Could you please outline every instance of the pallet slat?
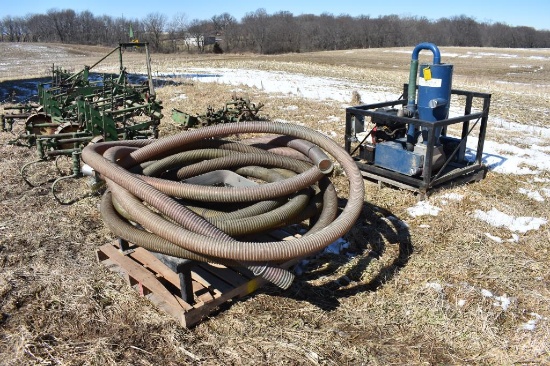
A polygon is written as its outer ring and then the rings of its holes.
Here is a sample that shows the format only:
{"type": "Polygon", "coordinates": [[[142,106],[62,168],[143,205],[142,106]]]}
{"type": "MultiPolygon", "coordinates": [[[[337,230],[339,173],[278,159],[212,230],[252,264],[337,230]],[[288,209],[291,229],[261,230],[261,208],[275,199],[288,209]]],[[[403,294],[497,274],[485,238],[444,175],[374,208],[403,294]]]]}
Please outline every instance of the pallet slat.
{"type": "MultiPolygon", "coordinates": [[[[200,263],[190,268],[194,298],[193,304],[182,300],[179,274],[173,271],[149,251],[138,247],[134,250],[125,254],[119,250],[119,245],[117,240],[99,247],[96,251],[98,262],[120,275],[141,295],[147,297],[151,302],[176,319],[183,327],[190,327],[198,323],[226,302],[251,294],[266,283],[265,279],[254,277],[251,272],[241,268],[233,268],[205,263],[200,263]]],[[[278,240],[292,240],[293,234],[283,230],[278,230],[272,237],[278,240]]],[[[282,264],[283,268],[290,268],[297,260],[293,260],[282,264]]]]}
{"type": "Polygon", "coordinates": [[[117,272],[122,271],[125,275],[127,282],[131,284],[134,282],[138,284],[138,288],[141,295],[146,295],[148,291],[158,296],[156,305],[172,314],[178,314],[182,306],[168,290],[159,281],[155,276],[141,265],[124,255],[112,244],[107,244],[100,248],[101,252],[110,259],[113,265],[117,266],[117,272]]]}

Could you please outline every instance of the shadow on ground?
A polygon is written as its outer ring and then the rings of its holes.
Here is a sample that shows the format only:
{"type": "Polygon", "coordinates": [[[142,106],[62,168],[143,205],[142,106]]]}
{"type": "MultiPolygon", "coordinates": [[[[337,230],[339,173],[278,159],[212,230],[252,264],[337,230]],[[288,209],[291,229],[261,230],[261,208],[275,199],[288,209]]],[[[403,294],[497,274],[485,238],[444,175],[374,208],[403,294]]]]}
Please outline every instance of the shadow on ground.
{"type": "Polygon", "coordinates": [[[287,290],[283,291],[273,286],[268,285],[259,291],[273,295],[282,296],[301,301],[306,301],[324,310],[334,310],[339,306],[341,298],[352,296],[362,292],[370,292],[375,291],[393,278],[402,268],[406,266],[413,251],[410,235],[407,225],[389,211],[367,202],[365,202],[361,213],[354,228],[344,237],[351,245],[345,252],[338,254],[322,254],[314,259],[309,260],[302,275],[297,277],[293,285],[287,290]],[[379,260],[384,256],[383,264],[378,271],[371,273],[373,261],[379,260]],[[369,271],[368,281],[361,281],[365,271],[369,271]],[[397,250],[389,250],[388,246],[397,246],[397,250]]]}

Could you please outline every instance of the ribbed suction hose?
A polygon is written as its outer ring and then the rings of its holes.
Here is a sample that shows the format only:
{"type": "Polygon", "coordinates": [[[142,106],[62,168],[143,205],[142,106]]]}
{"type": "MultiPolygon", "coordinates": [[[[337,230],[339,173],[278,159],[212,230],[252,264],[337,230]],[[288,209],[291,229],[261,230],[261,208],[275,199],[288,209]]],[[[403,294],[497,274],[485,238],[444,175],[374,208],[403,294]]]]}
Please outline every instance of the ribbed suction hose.
{"type": "MultiPolygon", "coordinates": [[[[82,152],[82,159],[91,166],[107,181],[116,204],[111,205],[121,221],[117,221],[117,235],[124,236],[123,222],[131,221],[137,225],[149,242],[153,241],[155,250],[160,252],[179,253],[187,258],[225,263],[243,263],[255,273],[283,288],[290,286],[292,279],[290,272],[285,271],[278,265],[318,252],[347,233],[355,223],[363,207],[364,195],[363,179],[353,159],[334,141],[320,133],[304,127],[290,124],[269,122],[241,122],[206,127],[157,140],[105,142],[87,146],[82,152]],[[210,223],[209,218],[199,216],[182,201],[193,200],[192,206],[201,201],[208,205],[226,202],[226,206],[237,205],[243,214],[236,215],[242,225],[247,206],[266,200],[279,200],[314,186],[309,208],[319,207],[319,199],[323,198],[321,212],[316,215],[323,222],[299,238],[268,242],[239,240],[210,223]],[[231,147],[233,153],[201,162],[181,162],[171,163],[159,170],[154,167],[156,177],[139,174],[161,160],[216,138],[247,133],[281,135],[286,147],[300,151],[301,160],[294,157],[275,154],[269,151],[232,142],[220,143],[231,147]],[[294,172],[268,183],[244,187],[206,186],[162,179],[164,174],[174,176],[202,174],[211,169],[241,169],[245,167],[262,166],[282,172],[294,172]],[[342,167],[349,182],[349,195],[345,206],[338,216],[334,190],[330,182],[319,183],[329,178],[326,174],[332,171],[333,163],[330,156],[342,167]],[[156,235],[163,240],[153,240],[156,235]]],[[[278,213],[276,218],[260,215],[254,210],[254,216],[262,216],[262,220],[269,220],[273,228],[282,227],[303,216],[281,217],[282,212],[296,214],[297,209],[287,210],[270,210],[278,213]]],[[[251,226],[243,231],[255,232],[254,221],[250,219],[251,226]]],[[[132,231],[132,243],[140,233],[132,231]]],[[[104,209],[109,215],[113,215],[113,209],[104,209]]],[[[313,211],[303,209],[301,213],[313,211]]]]}

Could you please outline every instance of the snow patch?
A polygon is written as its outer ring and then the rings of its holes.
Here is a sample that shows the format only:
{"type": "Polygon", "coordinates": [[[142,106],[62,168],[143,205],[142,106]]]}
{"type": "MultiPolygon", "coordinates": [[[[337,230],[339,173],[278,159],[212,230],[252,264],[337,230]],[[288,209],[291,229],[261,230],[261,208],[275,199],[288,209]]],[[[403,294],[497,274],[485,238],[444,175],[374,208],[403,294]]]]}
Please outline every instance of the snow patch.
{"type": "Polygon", "coordinates": [[[428,288],[432,289],[439,293],[441,293],[443,290],[443,286],[440,284],[436,282],[429,282],[425,284],[425,287],[428,288]]]}
{"type": "Polygon", "coordinates": [[[506,296],[508,295],[505,294],[501,296],[496,296],[494,297],[495,301],[493,304],[494,306],[498,306],[502,308],[504,311],[508,310],[509,307],[512,301],[512,299],[506,296]]]}
{"type": "Polygon", "coordinates": [[[474,213],[474,217],[486,222],[495,227],[507,227],[511,231],[525,233],[530,230],[538,230],[543,225],[547,223],[547,220],[543,218],[527,217],[514,217],[501,212],[494,208],[490,212],[485,212],[481,210],[476,210],[474,213]]]}
{"type": "Polygon", "coordinates": [[[484,234],[490,239],[498,243],[502,243],[502,239],[500,237],[491,235],[492,234],[486,233],[484,234]]]}
{"type": "Polygon", "coordinates": [[[537,323],[542,319],[542,316],[536,313],[531,312],[530,315],[532,318],[525,323],[520,326],[520,329],[524,330],[533,331],[536,327],[537,323]]]}
{"type": "Polygon", "coordinates": [[[292,111],[300,109],[299,108],[298,106],[294,105],[287,105],[289,106],[281,107],[282,110],[292,111]]]}
{"type": "Polygon", "coordinates": [[[490,239],[498,243],[503,243],[504,241],[508,242],[515,243],[519,242],[519,235],[513,233],[509,239],[505,240],[498,236],[491,235],[491,234],[486,232],[485,235],[486,236],[490,239]]]}
{"type": "Polygon", "coordinates": [[[411,216],[416,217],[420,216],[427,215],[437,216],[438,214],[442,209],[438,207],[432,205],[428,202],[426,201],[423,201],[419,202],[414,206],[407,209],[407,211],[411,216]]]}
{"type": "Polygon", "coordinates": [[[323,253],[334,254],[339,254],[345,250],[345,249],[349,248],[350,244],[349,242],[341,238],[340,238],[328,246],[324,249],[323,253]]]}
{"type": "Polygon", "coordinates": [[[465,196],[460,194],[454,193],[448,193],[441,195],[439,198],[441,203],[445,205],[449,203],[449,201],[461,201],[464,197],[465,196]]]}
{"type": "Polygon", "coordinates": [[[187,97],[184,93],[180,94],[170,99],[172,101],[182,100],[187,99],[187,97]]]}
{"type": "Polygon", "coordinates": [[[519,188],[519,193],[527,195],[527,197],[536,201],[540,202],[544,202],[545,200],[542,196],[538,191],[534,191],[523,188],[519,188]]]}
{"type": "Polygon", "coordinates": [[[482,296],[487,297],[492,297],[493,295],[494,294],[490,291],[485,289],[482,289],[481,292],[482,296]]]}
{"type": "Polygon", "coordinates": [[[212,77],[201,77],[196,80],[203,82],[212,82],[233,85],[244,85],[262,90],[268,93],[299,96],[307,99],[324,100],[331,100],[343,102],[349,102],[351,98],[351,91],[356,90],[364,99],[372,103],[398,99],[399,95],[393,92],[391,88],[379,86],[374,87],[361,83],[329,77],[311,77],[301,74],[278,71],[268,71],[252,69],[206,68],[175,69],[173,73],[188,73],[200,75],[208,75],[212,77]]]}

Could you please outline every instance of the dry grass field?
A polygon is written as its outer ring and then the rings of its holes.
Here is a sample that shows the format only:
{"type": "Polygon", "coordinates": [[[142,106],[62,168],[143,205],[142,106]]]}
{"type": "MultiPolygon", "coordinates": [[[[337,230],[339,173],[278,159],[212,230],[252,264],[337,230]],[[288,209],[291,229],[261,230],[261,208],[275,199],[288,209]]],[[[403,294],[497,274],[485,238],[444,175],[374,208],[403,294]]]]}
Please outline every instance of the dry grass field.
{"type": "MultiPolygon", "coordinates": [[[[438,364],[529,365],[550,364],[550,225],[544,221],[550,219],[550,50],[442,48],[442,61],[454,64],[454,88],[492,93],[488,136],[490,154],[507,153],[507,161],[523,158],[515,172],[494,167],[483,181],[434,193],[426,203],[441,209],[437,215],[413,215],[411,209],[419,204],[413,193],[365,181],[364,209],[355,227],[344,238],[351,244],[346,253],[323,255],[313,259],[304,273],[285,291],[269,285],[222,309],[192,329],[186,329],[127,286],[123,280],[96,262],[95,249],[114,238],[99,218],[99,197],[86,198],[70,206],[60,206],[51,197],[48,184],[30,189],[18,173],[22,165],[34,159],[35,150],[6,144],[15,135],[0,131],[0,365],[427,365],[438,364]],[[504,225],[496,227],[478,216],[494,209],[516,219],[539,218],[543,224],[531,230],[504,225]]],[[[248,69],[299,74],[312,78],[330,78],[398,94],[408,77],[411,48],[357,50],[271,56],[243,55],[152,55],[154,73],[175,73],[190,68],[248,69]]],[[[352,88],[347,102],[306,98],[297,94],[275,94],[259,88],[188,80],[156,90],[165,107],[160,137],[184,131],[170,119],[171,108],[202,114],[208,105],[219,107],[236,91],[266,105],[260,113],[265,119],[301,124],[326,133],[343,146],[345,106],[351,104],[352,88]]],[[[48,75],[52,62],[77,71],[101,58],[110,49],[46,44],[35,45],[0,43],[0,81],[48,75]]],[[[85,183],[73,186],[74,191],[85,190],[85,183]]],[[[344,177],[338,193],[345,197],[344,177]]]]}

